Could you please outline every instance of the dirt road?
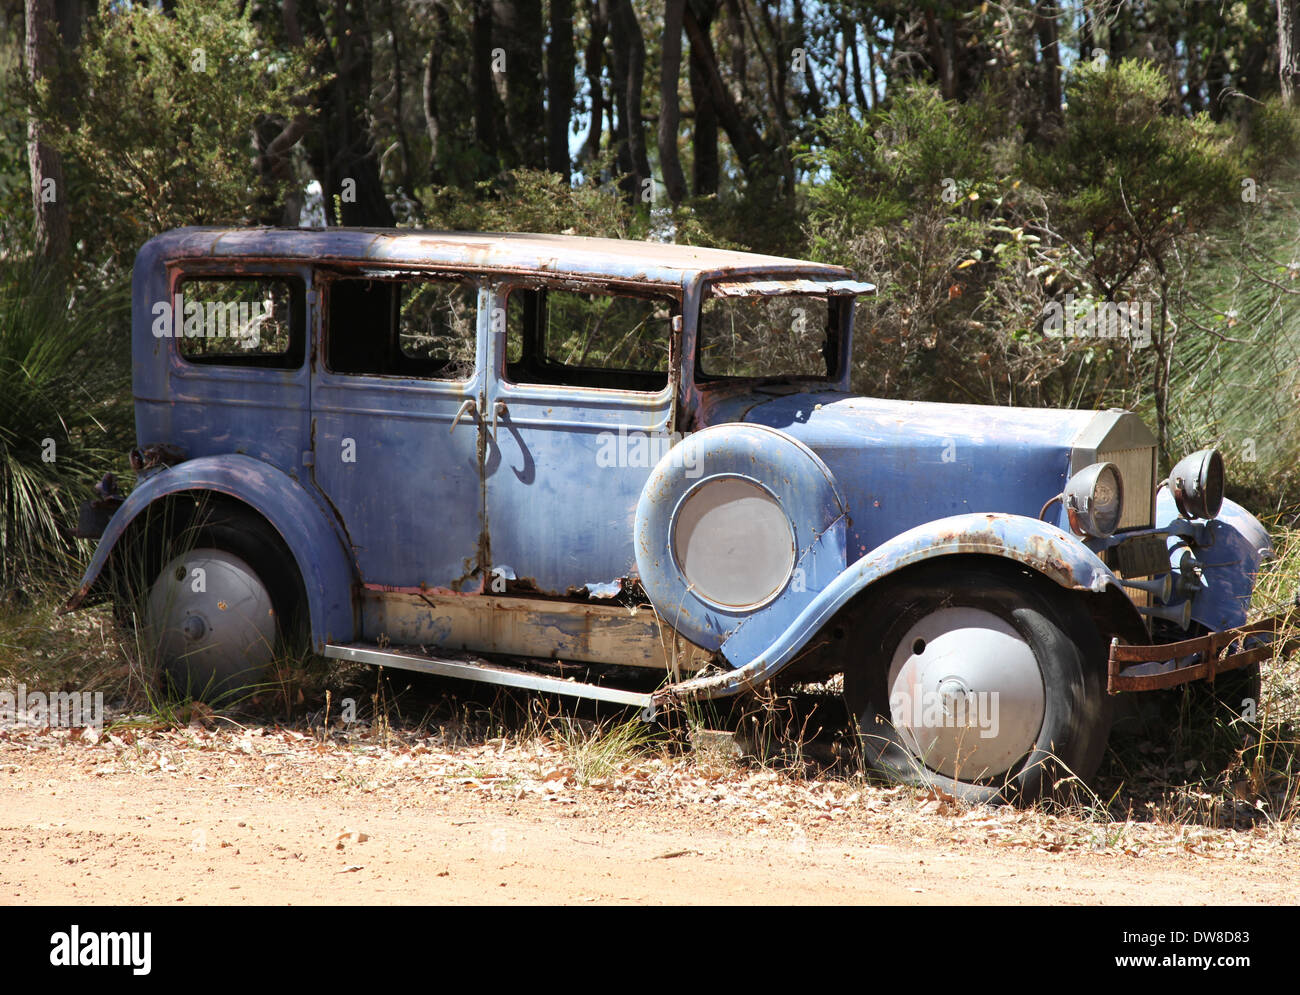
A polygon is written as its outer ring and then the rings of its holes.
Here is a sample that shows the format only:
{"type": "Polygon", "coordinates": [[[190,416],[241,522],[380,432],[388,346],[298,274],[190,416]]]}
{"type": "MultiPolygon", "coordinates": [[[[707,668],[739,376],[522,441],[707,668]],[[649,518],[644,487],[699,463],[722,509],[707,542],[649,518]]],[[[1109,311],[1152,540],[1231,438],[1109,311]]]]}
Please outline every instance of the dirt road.
{"type": "Polygon", "coordinates": [[[1012,810],[966,809],[909,790],[791,779],[774,771],[661,756],[644,758],[600,776],[560,743],[454,745],[433,739],[394,746],[325,743],[296,731],[272,730],[190,730],[113,738],[9,729],[0,740],[0,903],[251,904],[543,903],[1294,904],[1300,900],[1296,845],[1266,827],[1243,833],[1194,827],[1095,824],[1012,810]]]}

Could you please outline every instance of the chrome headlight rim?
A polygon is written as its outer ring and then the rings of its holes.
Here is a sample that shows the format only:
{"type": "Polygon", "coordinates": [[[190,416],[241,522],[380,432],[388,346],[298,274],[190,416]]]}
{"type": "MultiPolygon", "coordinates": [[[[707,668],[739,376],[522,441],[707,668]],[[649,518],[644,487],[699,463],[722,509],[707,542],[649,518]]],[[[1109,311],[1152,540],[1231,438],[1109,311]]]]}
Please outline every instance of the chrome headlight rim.
{"type": "Polygon", "coordinates": [[[1180,516],[1188,520],[1202,519],[1207,521],[1217,518],[1221,511],[1224,498],[1225,482],[1224,462],[1221,453],[1215,448],[1207,448],[1192,453],[1180,459],[1171,471],[1167,482],[1180,516]]]}
{"type": "Polygon", "coordinates": [[[1104,460],[1084,467],[1069,478],[1062,493],[1062,498],[1071,529],[1077,534],[1104,539],[1114,534],[1122,518],[1124,504],[1123,481],[1116,464],[1104,460]],[[1113,498],[1107,495],[1107,490],[1113,491],[1113,498]]]}

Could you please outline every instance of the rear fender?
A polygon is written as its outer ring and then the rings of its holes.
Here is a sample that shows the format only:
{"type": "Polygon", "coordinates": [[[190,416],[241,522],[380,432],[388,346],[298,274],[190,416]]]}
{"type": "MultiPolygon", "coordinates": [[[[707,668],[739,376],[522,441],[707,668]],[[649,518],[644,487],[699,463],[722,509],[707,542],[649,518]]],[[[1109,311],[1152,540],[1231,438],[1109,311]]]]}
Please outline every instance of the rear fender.
{"type": "Polygon", "coordinates": [[[113,552],[135,519],[158,499],[186,492],[212,492],[235,498],[263,516],[282,538],[293,557],[307,595],[313,645],[319,653],[327,642],[351,641],[357,632],[354,593],[358,580],[344,534],[332,514],[308,489],[279,469],[246,455],[220,455],[194,459],[157,473],[141,481],[109,521],[77,592],[63,610],[75,610],[93,593],[113,552]]]}

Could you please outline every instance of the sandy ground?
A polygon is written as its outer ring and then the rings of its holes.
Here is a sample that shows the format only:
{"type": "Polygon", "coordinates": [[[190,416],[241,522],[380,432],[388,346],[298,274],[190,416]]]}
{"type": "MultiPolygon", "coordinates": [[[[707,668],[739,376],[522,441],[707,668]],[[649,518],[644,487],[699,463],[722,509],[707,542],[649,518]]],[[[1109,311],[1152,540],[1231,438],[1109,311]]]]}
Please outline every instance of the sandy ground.
{"type": "Polygon", "coordinates": [[[7,729],[0,738],[0,903],[141,904],[661,903],[1130,904],[1294,904],[1300,901],[1300,844],[1269,825],[1242,832],[1189,826],[1099,823],[1007,809],[966,808],[907,789],[804,780],[728,760],[664,755],[636,758],[599,777],[563,742],[456,744],[436,735],[398,743],[322,741],[309,733],[284,729],[195,728],[98,737],[93,733],[7,729]]]}

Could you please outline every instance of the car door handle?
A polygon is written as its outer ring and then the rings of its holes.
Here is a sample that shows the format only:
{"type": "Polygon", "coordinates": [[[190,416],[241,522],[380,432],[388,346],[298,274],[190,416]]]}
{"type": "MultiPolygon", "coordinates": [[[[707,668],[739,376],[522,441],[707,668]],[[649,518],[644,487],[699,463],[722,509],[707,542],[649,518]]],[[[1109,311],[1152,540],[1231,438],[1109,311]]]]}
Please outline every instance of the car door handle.
{"type": "Polygon", "coordinates": [[[474,399],[466,399],[460,406],[454,417],[449,430],[449,434],[454,432],[463,417],[467,414],[474,415],[476,407],[474,399]]]}
{"type": "Polygon", "coordinates": [[[493,409],[491,433],[494,444],[497,440],[499,419],[504,416],[508,419],[509,415],[508,407],[504,401],[498,400],[495,404],[493,409]]]}

